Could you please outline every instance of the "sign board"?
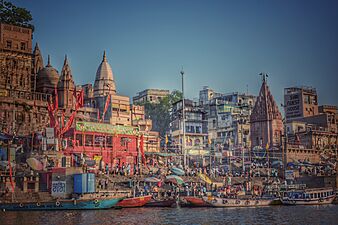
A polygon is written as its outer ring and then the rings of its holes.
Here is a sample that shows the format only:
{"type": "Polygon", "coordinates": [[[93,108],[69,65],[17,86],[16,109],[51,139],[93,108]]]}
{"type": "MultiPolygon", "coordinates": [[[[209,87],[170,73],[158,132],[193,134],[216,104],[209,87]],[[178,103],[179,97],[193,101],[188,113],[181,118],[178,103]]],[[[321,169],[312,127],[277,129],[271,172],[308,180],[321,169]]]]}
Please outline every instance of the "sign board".
{"type": "Polygon", "coordinates": [[[292,170],[285,170],[285,179],[288,180],[294,180],[294,171],[292,170]]]}
{"type": "Polygon", "coordinates": [[[138,135],[139,133],[139,129],[136,127],[128,126],[124,126],[98,123],[88,122],[87,122],[80,121],[76,122],[76,130],[86,132],[84,131],[91,132],[103,133],[114,134],[119,134],[134,135],[138,135]]]}
{"type": "Polygon", "coordinates": [[[66,195],[66,181],[52,181],[52,183],[51,192],[52,196],[56,197],[60,196],[60,197],[64,196],[65,193],[66,195]]]}
{"type": "Polygon", "coordinates": [[[46,128],[46,134],[47,144],[54,144],[54,128],[46,128]]]}
{"type": "Polygon", "coordinates": [[[8,91],[4,89],[1,89],[0,92],[0,97],[7,97],[8,95],[8,91]]]}

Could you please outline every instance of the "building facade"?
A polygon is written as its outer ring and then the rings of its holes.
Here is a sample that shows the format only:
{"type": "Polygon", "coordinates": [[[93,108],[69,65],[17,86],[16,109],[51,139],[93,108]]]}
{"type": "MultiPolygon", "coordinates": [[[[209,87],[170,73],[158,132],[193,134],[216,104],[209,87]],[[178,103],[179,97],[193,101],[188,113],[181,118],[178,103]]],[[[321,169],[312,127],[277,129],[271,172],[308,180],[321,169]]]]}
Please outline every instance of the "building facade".
{"type": "Polygon", "coordinates": [[[169,90],[157,89],[147,89],[138,93],[137,94],[137,95],[133,97],[133,102],[134,104],[139,103],[143,103],[147,102],[154,103],[159,103],[161,100],[162,99],[170,94],[169,90]]]}
{"type": "Polygon", "coordinates": [[[317,92],[315,88],[309,87],[291,87],[289,88],[285,88],[284,93],[284,98],[285,116],[287,121],[296,120],[305,117],[318,115],[318,101],[317,92]]]}
{"type": "MultiPolygon", "coordinates": [[[[208,141],[207,121],[206,114],[205,110],[196,102],[191,101],[193,100],[186,99],[185,102],[185,150],[189,152],[193,150],[200,150],[205,148],[208,141]]],[[[171,119],[170,128],[170,132],[172,148],[178,152],[182,152],[183,134],[183,121],[182,117],[183,113],[183,107],[182,101],[177,101],[179,102],[174,103],[172,107],[171,119]]]]}

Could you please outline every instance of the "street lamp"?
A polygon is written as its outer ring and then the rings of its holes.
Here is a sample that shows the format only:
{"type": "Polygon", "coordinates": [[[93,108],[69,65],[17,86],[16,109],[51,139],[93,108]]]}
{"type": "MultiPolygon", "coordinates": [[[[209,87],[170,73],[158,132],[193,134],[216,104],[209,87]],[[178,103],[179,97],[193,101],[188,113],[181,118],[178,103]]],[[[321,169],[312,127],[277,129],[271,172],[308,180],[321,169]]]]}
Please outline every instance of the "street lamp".
{"type": "Polygon", "coordinates": [[[183,135],[182,146],[182,150],[184,157],[184,168],[188,167],[187,166],[187,157],[185,147],[185,143],[186,139],[185,134],[185,105],[184,88],[184,72],[182,67],[182,71],[181,69],[180,73],[182,77],[182,114],[183,120],[182,124],[183,128],[183,135]]]}

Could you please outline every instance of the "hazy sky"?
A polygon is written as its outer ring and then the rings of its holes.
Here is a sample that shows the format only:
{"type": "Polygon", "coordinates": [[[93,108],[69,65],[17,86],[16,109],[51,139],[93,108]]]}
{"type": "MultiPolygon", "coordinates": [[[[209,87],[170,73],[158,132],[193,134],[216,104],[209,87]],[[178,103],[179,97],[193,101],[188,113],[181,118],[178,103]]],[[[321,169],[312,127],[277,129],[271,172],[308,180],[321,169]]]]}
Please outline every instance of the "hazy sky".
{"type": "Polygon", "coordinates": [[[76,84],[93,83],[97,68],[102,59],[103,50],[107,50],[107,56],[115,77],[118,93],[131,96],[146,88],[180,89],[180,67],[184,66],[186,81],[186,95],[191,98],[197,97],[200,89],[206,85],[220,92],[245,92],[247,84],[250,93],[257,95],[261,81],[258,75],[262,71],[269,74],[268,82],[278,104],[283,100],[283,88],[298,85],[316,86],[319,97],[319,104],[338,104],[338,1],[334,0],[303,0],[258,1],[250,0],[245,1],[235,0],[231,1],[193,0],[153,0],[88,1],[80,0],[15,0],[14,3],[31,11],[36,29],[34,35],[34,42],[38,42],[46,63],[48,54],[51,55],[52,65],[60,71],[66,53],[68,56],[76,84]]]}

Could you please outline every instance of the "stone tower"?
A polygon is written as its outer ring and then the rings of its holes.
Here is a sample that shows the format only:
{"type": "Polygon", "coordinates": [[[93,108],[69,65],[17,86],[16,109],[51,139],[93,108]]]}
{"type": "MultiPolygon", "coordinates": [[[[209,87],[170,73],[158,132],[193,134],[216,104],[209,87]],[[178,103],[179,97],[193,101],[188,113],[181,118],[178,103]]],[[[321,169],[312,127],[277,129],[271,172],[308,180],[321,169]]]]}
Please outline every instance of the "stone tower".
{"type": "Polygon", "coordinates": [[[59,107],[61,108],[65,108],[69,109],[73,108],[74,94],[75,84],[72,75],[70,67],[68,61],[67,56],[65,56],[64,64],[61,73],[57,86],[58,96],[59,107]]]}
{"type": "Polygon", "coordinates": [[[103,59],[97,70],[96,77],[94,85],[94,97],[99,97],[106,96],[109,94],[113,95],[116,94],[116,87],[113,74],[111,67],[107,61],[105,52],[104,50],[103,59]]]}
{"type": "Polygon", "coordinates": [[[268,145],[269,148],[275,146],[279,146],[281,142],[281,135],[283,131],[283,126],[282,117],[277,105],[268,87],[266,79],[267,75],[265,74],[260,74],[263,76],[262,85],[251,115],[250,120],[251,125],[250,126],[252,147],[259,146],[264,148],[268,145]]]}
{"type": "Polygon", "coordinates": [[[33,63],[32,80],[32,91],[36,92],[36,85],[38,72],[44,67],[43,58],[40,50],[39,47],[38,43],[36,43],[33,53],[33,63]]]}

